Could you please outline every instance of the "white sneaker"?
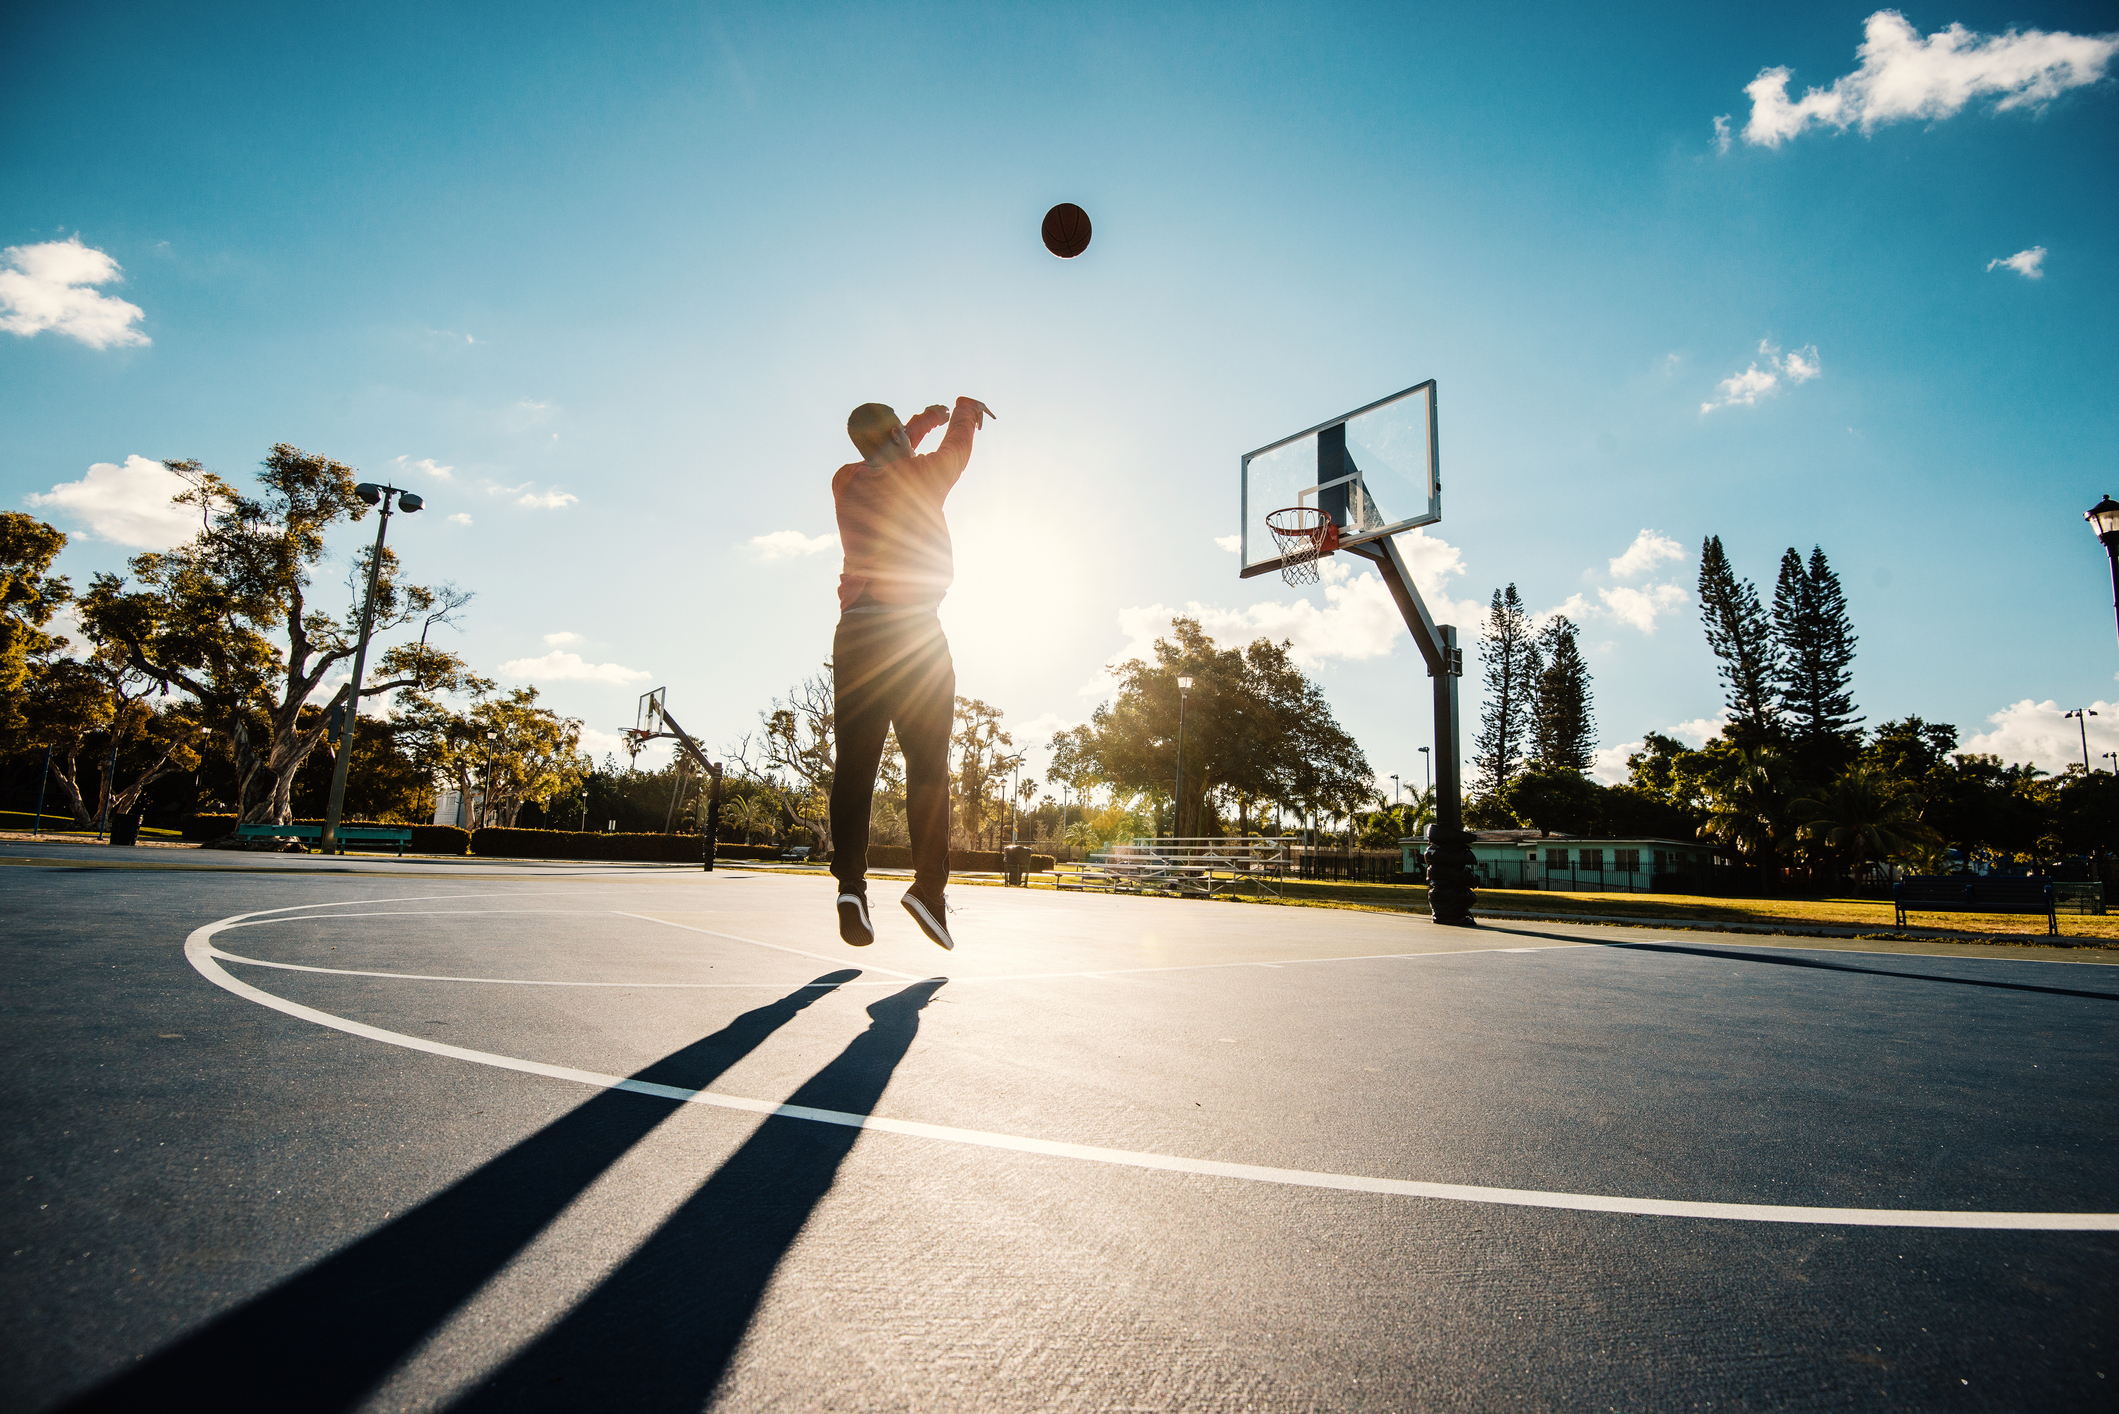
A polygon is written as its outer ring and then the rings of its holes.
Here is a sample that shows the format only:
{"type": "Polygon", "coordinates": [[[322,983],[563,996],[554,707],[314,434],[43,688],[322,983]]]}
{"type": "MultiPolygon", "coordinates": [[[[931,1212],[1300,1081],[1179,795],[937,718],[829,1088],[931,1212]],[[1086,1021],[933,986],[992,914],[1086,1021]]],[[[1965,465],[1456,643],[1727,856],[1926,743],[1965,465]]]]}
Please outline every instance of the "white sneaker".
{"type": "Polygon", "coordinates": [[[916,890],[908,890],[901,902],[930,939],[945,950],[953,950],[954,944],[946,925],[947,904],[945,899],[931,902],[922,897],[916,890]]]}
{"type": "Polygon", "coordinates": [[[874,941],[874,935],[864,892],[842,891],[837,900],[841,938],[852,946],[868,946],[874,941]]]}

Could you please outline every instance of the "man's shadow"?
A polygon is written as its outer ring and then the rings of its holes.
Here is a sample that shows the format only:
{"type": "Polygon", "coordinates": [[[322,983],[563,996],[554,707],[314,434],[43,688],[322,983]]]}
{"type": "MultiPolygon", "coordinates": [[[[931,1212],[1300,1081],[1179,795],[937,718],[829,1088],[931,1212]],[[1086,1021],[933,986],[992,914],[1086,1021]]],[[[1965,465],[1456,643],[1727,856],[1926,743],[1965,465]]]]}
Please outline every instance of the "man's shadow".
{"type": "MultiPolygon", "coordinates": [[[[657,1231],[575,1308],[452,1408],[452,1414],[559,1409],[698,1410],[712,1397],[780,1261],[830,1188],[860,1133],[857,1127],[777,1116],[768,1119],[657,1231]]],[[[935,979],[913,985],[868,1007],[872,1026],[787,1100],[787,1105],[870,1115],[918,1031],[918,1014],[944,980],[935,979]]]]}
{"type": "MultiPolygon", "coordinates": [[[[359,1404],[386,1375],[531,1241],[620,1157],[683,1106],[682,1101],[606,1089],[402,1216],[65,1406],[77,1411],[199,1407],[227,1411],[341,1410],[359,1404]]],[[[633,1079],[693,1090],[704,1089],[815,1001],[861,974],[849,968],[827,974],[637,1072],[633,1079]]]]}

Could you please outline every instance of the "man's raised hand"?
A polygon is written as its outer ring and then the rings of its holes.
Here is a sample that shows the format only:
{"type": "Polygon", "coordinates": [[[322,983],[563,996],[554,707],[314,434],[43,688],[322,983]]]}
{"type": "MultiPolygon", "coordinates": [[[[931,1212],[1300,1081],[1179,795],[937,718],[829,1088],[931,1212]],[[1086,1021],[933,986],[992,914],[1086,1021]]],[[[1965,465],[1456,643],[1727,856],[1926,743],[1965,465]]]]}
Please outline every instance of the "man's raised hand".
{"type": "Polygon", "coordinates": [[[984,419],[989,418],[997,418],[990,408],[978,400],[960,397],[959,401],[969,403],[977,410],[973,415],[973,431],[982,430],[984,419]]]}

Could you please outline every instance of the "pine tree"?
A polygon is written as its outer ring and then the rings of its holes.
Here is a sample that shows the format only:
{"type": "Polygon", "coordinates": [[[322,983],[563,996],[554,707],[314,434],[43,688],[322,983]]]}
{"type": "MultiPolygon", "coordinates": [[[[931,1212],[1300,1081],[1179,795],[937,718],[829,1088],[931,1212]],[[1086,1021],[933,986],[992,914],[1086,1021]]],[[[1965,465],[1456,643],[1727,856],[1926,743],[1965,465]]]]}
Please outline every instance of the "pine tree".
{"type": "Polygon", "coordinates": [[[1841,585],[1820,547],[1814,547],[1807,568],[1797,550],[1790,546],[1783,557],[1774,599],[1773,628],[1779,651],[1777,695],[1798,755],[1812,775],[1844,766],[1861,741],[1860,722],[1849,689],[1856,640],[1841,585]]]}
{"type": "Polygon", "coordinates": [[[1542,769],[1585,772],[1591,763],[1594,744],[1594,726],[1590,674],[1578,648],[1578,628],[1564,616],[1555,616],[1540,634],[1537,645],[1543,665],[1538,675],[1532,726],[1532,756],[1542,769]]]}
{"type": "Polygon", "coordinates": [[[1537,681],[1542,665],[1534,631],[1514,583],[1492,594],[1488,622],[1481,628],[1480,641],[1486,691],[1481,728],[1474,744],[1475,788],[1483,793],[1499,792],[1521,768],[1530,728],[1537,681]]]}
{"type": "Polygon", "coordinates": [[[1755,585],[1736,577],[1718,536],[1709,536],[1703,544],[1698,585],[1703,623],[1708,643],[1718,659],[1734,736],[1752,741],[1773,740],[1780,735],[1779,705],[1775,690],[1779,658],[1772,625],[1761,604],[1755,585]]]}

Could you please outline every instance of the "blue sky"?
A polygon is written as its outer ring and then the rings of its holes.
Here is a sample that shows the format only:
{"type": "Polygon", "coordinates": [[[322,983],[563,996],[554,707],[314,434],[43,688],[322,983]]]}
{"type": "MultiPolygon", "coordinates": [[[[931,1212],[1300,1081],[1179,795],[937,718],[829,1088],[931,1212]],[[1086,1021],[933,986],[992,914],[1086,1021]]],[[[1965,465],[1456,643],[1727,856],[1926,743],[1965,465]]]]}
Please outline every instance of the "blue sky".
{"type": "Polygon", "coordinates": [[[411,572],[478,591],[459,646],[480,667],[607,732],[631,722],[637,693],[667,683],[678,716],[718,746],[827,654],[837,572],[828,484],[852,405],[983,399],[997,412],[951,505],[959,578],[946,612],[960,683],[1038,741],[1094,708],[1100,670],[1195,604],[1219,638],[1290,635],[1381,773],[1417,778],[1428,684],[1374,578],[1348,574],[1306,594],[1235,574],[1235,473],[1240,453],[1430,376],[1438,379],[1445,520],[1407,550],[1437,608],[1465,629],[1497,585],[1582,619],[1604,747],[1710,723],[1721,700],[1691,594],[1701,537],[1714,532],[1767,592],[1782,550],[1821,544],[1842,574],[1861,639],[1854,690],[1871,723],[1915,711],[2015,757],[2059,766],[2060,709],[2119,698],[2107,567],[2079,514],[2118,481],[2118,108],[2108,6],[1914,8],[1896,22],[1861,4],[1749,13],[1450,7],[474,7],[53,7],[16,19],[0,63],[0,302],[0,502],[82,532],[63,560],[79,580],[166,534],[152,459],[190,456],[237,477],[283,440],[421,490],[431,509],[392,530],[411,572]],[[1072,263],[1043,252],[1037,223],[1061,199],[1089,209],[1096,240],[1072,263]]]}

